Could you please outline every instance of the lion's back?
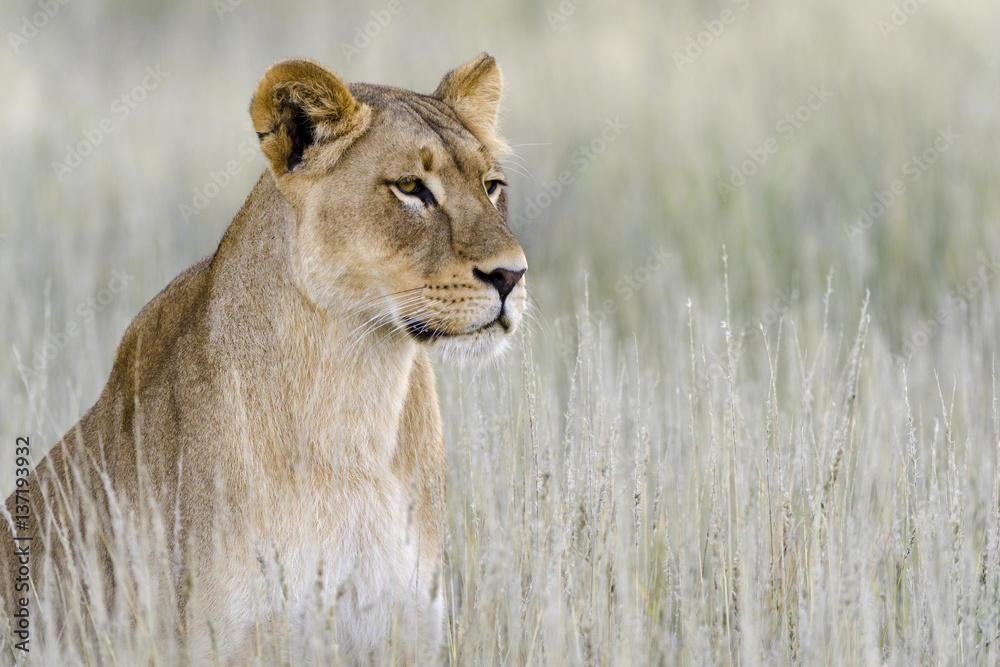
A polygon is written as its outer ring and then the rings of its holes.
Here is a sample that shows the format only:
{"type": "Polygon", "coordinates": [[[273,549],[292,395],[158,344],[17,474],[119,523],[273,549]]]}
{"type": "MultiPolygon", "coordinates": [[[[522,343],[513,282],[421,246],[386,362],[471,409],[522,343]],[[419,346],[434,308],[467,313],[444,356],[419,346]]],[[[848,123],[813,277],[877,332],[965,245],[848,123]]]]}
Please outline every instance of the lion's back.
{"type": "Polygon", "coordinates": [[[82,549],[92,547],[105,575],[106,595],[112,595],[111,563],[104,538],[112,531],[109,493],[124,507],[137,506],[150,499],[166,499],[166,490],[177,485],[178,425],[171,403],[185,366],[197,366],[196,360],[179,363],[189,351],[184,347],[204,335],[199,324],[210,291],[209,274],[211,255],[184,271],[150,301],[131,322],[118,347],[109,380],[96,404],[51,448],[31,472],[20,495],[16,489],[3,504],[15,525],[0,517],[0,597],[8,611],[16,597],[16,549],[31,545],[31,576],[36,588],[42,589],[42,557],[61,568],[77,558],[64,552],[61,542],[82,549]],[[17,506],[26,504],[29,509],[28,519],[17,520],[17,506]],[[32,539],[15,541],[14,527],[18,536],[32,539]],[[60,532],[65,539],[54,539],[60,532]]]}

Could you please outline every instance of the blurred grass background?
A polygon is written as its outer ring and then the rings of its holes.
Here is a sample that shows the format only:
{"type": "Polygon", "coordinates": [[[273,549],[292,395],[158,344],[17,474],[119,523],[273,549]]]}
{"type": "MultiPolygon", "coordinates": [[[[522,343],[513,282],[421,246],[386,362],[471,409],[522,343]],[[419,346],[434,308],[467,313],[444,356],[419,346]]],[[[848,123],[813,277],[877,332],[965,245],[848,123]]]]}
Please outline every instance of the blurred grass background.
{"type": "MultiPolygon", "coordinates": [[[[373,81],[430,92],[444,72],[485,49],[498,58],[507,80],[503,128],[525,167],[511,171],[511,214],[522,213],[563,169],[576,180],[519,233],[531,260],[532,290],[546,322],[573,312],[587,270],[595,303],[618,299],[615,326],[622,335],[637,329],[659,341],[681,318],[688,297],[702,303],[720,296],[722,244],[729,249],[731,305],[738,322],[752,323],[784,293],[819,298],[832,269],[840,316],[855,311],[866,288],[872,291],[874,321],[896,353],[915,324],[934,313],[950,290],[972,277],[981,257],[998,253],[998,96],[999,45],[990,35],[999,11],[987,1],[924,5],[895,32],[883,34],[893,3],[604,3],[560,4],[527,2],[474,6],[412,0],[356,54],[342,51],[384,6],[378,4],[207,2],[56,4],[59,10],[31,39],[7,47],[0,62],[12,98],[2,107],[5,183],[0,204],[8,319],[2,335],[27,361],[45,338],[44,303],[51,305],[51,331],[63,331],[82,303],[106,286],[115,268],[136,276],[127,293],[113,300],[48,366],[55,434],[71,425],[80,409],[66,400],[75,388],[84,406],[95,399],[110,363],[112,346],[134,313],[178,272],[212,250],[264,166],[260,157],[247,163],[240,147],[253,139],[246,109],[257,79],[271,61],[295,55],[318,59],[350,81],[373,81]],[[883,216],[853,240],[844,229],[903,173],[904,162],[933,146],[939,128],[952,128],[959,138],[883,216]],[[735,195],[719,196],[717,184],[771,136],[780,147],[735,195]],[[82,164],[60,180],[52,168],[106,117],[116,126],[82,164]],[[674,258],[628,300],[613,288],[663,245],[674,258]],[[807,101],[814,85],[834,94],[787,140],[774,128],[807,101]],[[122,120],[111,107],[144,79],[147,65],[170,74],[122,120]],[[181,212],[234,159],[241,172],[187,224],[181,212]],[[618,137],[581,172],[577,149],[598,139],[609,118],[625,126],[618,137]],[[676,59],[698,38],[708,42],[700,56],[679,68],[676,59]],[[703,38],[724,9],[734,16],[718,37],[703,38]]],[[[12,1],[4,7],[3,26],[17,35],[42,4],[12,1]]],[[[8,354],[4,396],[24,398],[24,389],[8,354]]]]}
{"type": "MultiPolygon", "coordinates": [[[[852,545],[872,540],[886,547],[866,562],[872,579],[850,590],[870,595],[881,655],[902,664],[923,654],[958,662],[989,641],[969,627],[983,598],[966,598],[995,533],[997,290],[1000,253],[1000,40],[1000,5],[984,0],[950,2],[609,2],[469,3],[410,0],[354,54],[344,50],[388,3],[213,1],[48,3],[11,0],[1,10],[0,78],[11,93],[1,106],[0,250],[4,317],[0,332],[0,454],[7,460],[16,434],[50,446],[97,399],[128,321],[179,271],[212,251],[265,165],[255,148],[246,107],[258,79],[270,62],[295,55],[318,59],[349,81],[369,81],[431,92],[444,72],[486,50],[499,60],[507,85],[501,127],[519,156],[509,170],[511,216],[519,215],[536,315],[528,350],[484,377],[441,367],[457,507],[479,492],[501,509],[517,489],[476,491],[477,484],[517,470],[526,414],[538,408],[541,449],[588,472],[587,442],[612,442],[620,464],[649,444],[650,467],[632,470],[650,494],[671,484],[674,538],[705,554],[715,520],[705,505],[726,419],[732,427],[731,475],[750,497],[768,453],[816,459],[788,485],[788,520],[807,563],[817,512],[811,491],[831,464],[841,410],[852,410],[841,499],[852,545]],[[906,526],[925,519],[939,542],[957,520],[953,538],[953,578],[894,608],[892,587],[910,561],[906,526]],[[52,167],[108,117],[115,127],[78,167],[60,177],[52,167]],[[478,392],[506,394],[513,427],[497,424],[459,390],[471,381],[478,392]],[[735,193],[720,193],[718,184],[771,138],[778,146],[735,193]],[[881,216],[852,237],[850,227],[898,178],[906,189],[881,216]],[[949,127],[957,137],[914,182],[905,167],[949,127]],[[149,67],[168,73],[124,119],[114,104],[144,81],[149,67]],[[853,376],[848,358],[866,294],[870,296],[861,376],[853,376]],[[815,87],[833,93],[789,134],[781,121],[807,103],[815,87]],[[938,475],[960,494],[964,514],[940,517],[938,475]],[[575,422],[590,391],[604,417],[608,431],[575,422]],[[114,270],[134,277],[120,294],[86,305],[112,286],[114,270]],[[188,222],[181,209],[207,190],[218,193],[188,222]],[[209,184],[233,160],[240,167],[227,186],[212,190],[209,184]],[[47,7],[59,7],[30,38],[24,24],[47,7]],[[948,617],[928,631],[921,603],[948,617]],[[564,170],[573,180],[554,197],[552,184],[564,170]],[[506,453],[472,455],[493,439],[506,453]],[[887,650],[892,617],[900,640],[887,650]],[[661,247],[669,257],[642,267],[661,247]],[[600,152],[581,160],[583,145],[600,152]]],[[[686,630],[665,615],[669,598],[691,601],[707,572],[677,572],[671,589],[663,523],[650,547],[665,561],[635,570],[651,573],[647,611],[668,638],[644,655],[738,660],[746,646],[693,612],[686,630]]],[[[831,605],[820,618],[816,657],[839,663],[838,642],[851,648],[849,625],[831,605]]],[[[750,662],[805,659],[787,633],[746,654],[750,662]]],[[[780,497],[739,509],[727,498],[736,525],[783,508],[780,497]]],[[[600,662],[621,660],[627,641],[603,634],[606,649],[590,656],[600,662]]],[[[723,531],[729,555],[750,559],[739,532],[723,531]]],[[[485,630],[473,654],[486,663],[498,650],[485,630]]],[[[4,463],[0,490],[9,493],[13,479],[4,463]]],[[[453,612],[475,625],[468,603],[453,612]]],[[[497,508],[497,530],[513,520],[497,508]]],[[[769,578],[749,566],[763,592],[769,578]]],[[[492,551],[479,564],[504,562],[492,551]]]]}

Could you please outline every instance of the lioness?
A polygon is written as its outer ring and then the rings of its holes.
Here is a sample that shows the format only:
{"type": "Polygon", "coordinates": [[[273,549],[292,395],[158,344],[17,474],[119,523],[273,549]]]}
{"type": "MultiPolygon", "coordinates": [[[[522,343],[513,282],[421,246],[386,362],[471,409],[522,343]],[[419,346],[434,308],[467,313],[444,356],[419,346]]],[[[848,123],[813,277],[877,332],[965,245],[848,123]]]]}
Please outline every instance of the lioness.
{"type": "MultiPolygon", "coordinates": [[[[462,357],[494,356],[510,341],[525,308],[525,255],[506,224],[505,180],[499,164],[506,146],[495,132],[503,79],[494,59],[485,54],[447,74],[432,95],[368,84],[345,85],[335,73],[310,60],[283,60],[264,73],[249,108],[268,166],[213,254],[183,272],[137,314],[118,348],[111,376],[97,403],[39,464],[29,479],[32,522],[17,535],[32,534],[33,592],[55,610],[74,603],[84,629],[113,613],[139,624],[129,610],[160,604],[191,659],[241,663],[258,654],[262,626],[294,643],[307,635],[325,637],[340,659],[357,664],[389,658],[423,664],[438,656],[443,625],[441,542],[445,453],[429,347],[462,357]],[[315,627],[330,619],[326,635],[315,627]]],[[[0,582],[6,610],[14,609],[13,500],[10,496],[0,528],[0,582]]]]}

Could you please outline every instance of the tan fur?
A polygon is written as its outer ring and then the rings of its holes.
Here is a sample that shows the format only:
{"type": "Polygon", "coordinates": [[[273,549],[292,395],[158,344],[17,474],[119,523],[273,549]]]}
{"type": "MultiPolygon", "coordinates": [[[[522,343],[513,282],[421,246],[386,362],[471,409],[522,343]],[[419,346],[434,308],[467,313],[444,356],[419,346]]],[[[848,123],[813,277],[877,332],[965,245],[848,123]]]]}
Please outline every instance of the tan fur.
{"type": "MultiPolygon", "coordinates": [[[[176,624],[196,663],[217,652],[223,663],[239,664],[257,652],[258,630],[287,625],[292,646],[332,612],[338,655],[351,664],[386,658],[423,665],[438,655],[443,623],[441,532],[445,457],[430,346],[463,358],[495,355],[518,325],[525,303],[524,280],[518,280],[504,301],[489,276],[520,275],[527,263],[507,225],[504,188],[487,195],[488,181],[501,178],[496,120],[501,81],[497,64],[486,54],[448,74],[433,96],[366,84],[344,85],[334,73],[311,61],[283,61],[266,72],[251,103],[251,116],[270,164],[213,254],[184,272],[139,313],[121,340],[110,379],[97,403],[35,469],[30,480],[37,546],[52,564],[47,574],[35,552],[34,593],[58,610],[60,600],[87,600],[88,614],[119,613],[152,598],[176,624]],[[419,179],[433,198],[432,205],[401,190],[406,179],[419,179]]],[[[0,521],[0,592],[11,609],[11,534],[7,521],[0,521]]]]}
{"type": "Polygon", "coordinates": [[[502,96],[503,84],[501,71],[493,59],[484,54],[478,58],[452,71],[445,76],[434,95],[448,103],[468,129],[493,153],[497,155],[505,154],[509,150],[506,144],[496,133],[498,122],[498,109],[502,96]]]}

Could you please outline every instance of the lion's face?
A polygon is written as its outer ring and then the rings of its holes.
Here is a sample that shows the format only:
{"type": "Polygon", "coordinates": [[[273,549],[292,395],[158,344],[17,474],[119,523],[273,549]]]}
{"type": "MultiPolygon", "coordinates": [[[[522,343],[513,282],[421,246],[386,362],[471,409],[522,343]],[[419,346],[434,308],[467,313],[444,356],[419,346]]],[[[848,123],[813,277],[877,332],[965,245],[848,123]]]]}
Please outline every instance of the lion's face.
{"type": "MultiPolygon", "coordinates": [[[[322,126],[332,114],[324,108],[312,128],[302,128],[303,112],[277,94],[277,122],[264,123],[264,129],[277,126],[275,141],[263,131],[262,147],[283,143],[292,145],[271,161],[278,184],[298,215],[297,262],[305,291],[320,306],[345,312],[355,323],[357,337],[391,330],[464,357],[488,355],[501,351],[518,325],[527,303],[523,275],[527,267],[522,249],[506,225],[505,180],[498,161],[502,145],[494,134],[495,106],[476,116],[476,95],[485,85],[488,99],[478,101],[488,107],[499,101],[499,72],[492,60],[482,58],[447,75],[433,97],[380,86],[355,85],[335,93],[349,97],[354,109],[350,117],[342,110],[336,124],[347,129],[338,133],[322,126]]],[[[336,76],[309,62],[305,74],[336,76]]],[[[322,103],[307,96],[300,108],[322,107],[322,103]]],[[[259,132],[263,130],[257,120],[259,91],[251,109],[259,132]]],[[[300,71],[282,80],[310,80],[300,71]]],[[[286,86],[285,96],[295,99],[286,86]]],[[[335,86],[324,76],[326,87],[335,86]]]]}

